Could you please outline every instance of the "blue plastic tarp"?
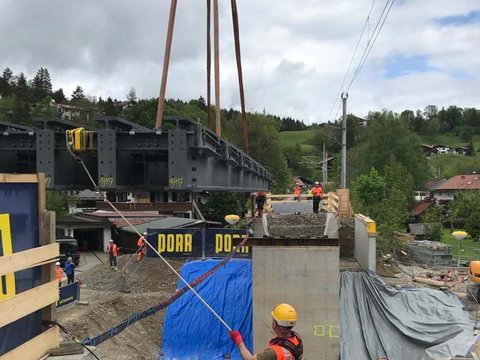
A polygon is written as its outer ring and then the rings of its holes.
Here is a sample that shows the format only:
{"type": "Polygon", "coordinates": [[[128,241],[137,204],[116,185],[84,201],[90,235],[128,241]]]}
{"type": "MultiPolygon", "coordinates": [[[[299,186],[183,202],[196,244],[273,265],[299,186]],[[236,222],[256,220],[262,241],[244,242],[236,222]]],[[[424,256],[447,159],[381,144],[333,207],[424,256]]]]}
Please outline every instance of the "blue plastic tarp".
{"type": "MultiPolygon", "coordinates": [[[[196,360],[217,360],[228,358],[227,353],[234,359],[241,360],[237,349],[230,339],[227,329],[206,307],[191,291],[168,307],[164,318],[162,343],[158,360],[179,360],[183,359],[196,360]]],[[[252,321],[253,317],[252,308],[252,271],[251,260],[243,259],[233,259],[214,273],[195,288],[202,297],[220,316],[230,327],[240,331],[247,348],[252,349],[253,341],[252,321]]],[[[214,259],[198,260],[186,263],[181,270],[181,275],[189,282],[200,276],[214,266],[220,260],[214,259]]],[[[184,287],[184,283],[179,279],[178,288],[184,287]]]]}

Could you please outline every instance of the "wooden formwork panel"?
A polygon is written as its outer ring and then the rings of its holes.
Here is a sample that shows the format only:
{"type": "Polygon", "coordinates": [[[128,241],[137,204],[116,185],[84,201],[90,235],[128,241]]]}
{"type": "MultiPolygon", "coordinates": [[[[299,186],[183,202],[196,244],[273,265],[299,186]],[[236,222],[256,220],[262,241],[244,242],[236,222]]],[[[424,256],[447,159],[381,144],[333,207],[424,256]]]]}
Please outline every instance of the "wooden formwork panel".
{"type": "MultiPolygon", "coordinates": [[[[49,349],[58,346],[59,336],[57,326],[51,327],[30,339],[28,329],[24,328],[25,334],[19,337],[12,332],[12,326],[18,328],[23,321],[41,309],[41,320],[55,320],[55,304],[59,297],[58,284],[55,280],[54,273],[54,263],[59,257],[59,248],[55,241],[55,213],[46,211],[45,174],[0,174],[0,184],[2,188],[2,203],[0,207],[1,217],[0,225],[2,229],[0,244],[3,256],[0,256],[0,277],[5,278],[0,287],[5,287],[0,295],[0,328],[4,336],[16,335],[5,343],[2,352],[9,351],[0,356],[0,360],[27,359],[35,360],[47,353],[49,349]],[[16,275],[21,270],[23,275],[22,281],[17,284],[16,275]],[[41,274],[41,281],[33,281],[41,274]],[[32,272],[29,279],[24,276],[32,272]]],[[[39,322],[34,322],[38,330],[32,330],[34,334],[43,327],[39,322]]]]}

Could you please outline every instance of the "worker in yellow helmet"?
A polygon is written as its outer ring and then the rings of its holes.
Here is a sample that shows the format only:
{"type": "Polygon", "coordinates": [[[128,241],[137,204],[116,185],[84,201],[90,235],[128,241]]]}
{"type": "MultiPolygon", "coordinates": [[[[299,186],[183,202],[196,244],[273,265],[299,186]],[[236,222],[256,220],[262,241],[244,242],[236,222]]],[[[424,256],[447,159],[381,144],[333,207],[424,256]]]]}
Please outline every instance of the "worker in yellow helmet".
{"type": "Polygon", "coordinates": [[[252,355],[245,345],[240,333],[235,330],[230,331],[230,336],[232,340],[238,347],[242,360],[301,360],[303,356],[303,344],[299,335],[291,329],[295,326],[297,319],[297,315],[295,309],[289,304],[283,303],[275,306],[271,312],[272,318],[272,328],[276,334],[276,337],[270,340],[267,348],[259,353],[252,355]]]}

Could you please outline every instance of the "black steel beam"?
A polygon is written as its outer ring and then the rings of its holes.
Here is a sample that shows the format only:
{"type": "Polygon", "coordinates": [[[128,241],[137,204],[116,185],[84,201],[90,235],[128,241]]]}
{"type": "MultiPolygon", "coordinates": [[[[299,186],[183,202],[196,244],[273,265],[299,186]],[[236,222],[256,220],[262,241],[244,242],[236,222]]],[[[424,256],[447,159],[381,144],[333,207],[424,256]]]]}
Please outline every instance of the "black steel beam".
{"type": "MultiPolygon", "coordinates": [[[[87,167],[101,189],[112,191],[142,190],[155,191],[173,190],[178,191],[224,191],[249,192],[269,189],[272,175],[262,166],[240,150],[201,125],[182,118],[164,118],[169,129],[150,129],[118,117],[101,117],[96,119],[101,129],[94,129],[94,150],[86,151],[79,155],[84,161],[87,167]]],[[[65,120],[53,118],[36,118],[35,121],[41,129],[32,129],[10,123],[0,122],[0,172],[15,173],[44,172],[47,177],[47,187],[53,189],[83,189],[92,187],[86,174],[67,150],[65,131],[71,129],[84,126],[65,120]]]]}

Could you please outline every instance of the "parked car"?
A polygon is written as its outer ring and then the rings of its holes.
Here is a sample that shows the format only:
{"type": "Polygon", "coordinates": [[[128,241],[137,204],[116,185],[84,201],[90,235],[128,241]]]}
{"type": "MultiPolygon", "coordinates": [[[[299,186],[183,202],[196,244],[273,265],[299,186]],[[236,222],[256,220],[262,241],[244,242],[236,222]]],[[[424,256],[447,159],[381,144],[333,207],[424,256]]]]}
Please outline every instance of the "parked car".
{"type": "Polygon", "coordinates": [[[78,242],[75,238],[67,236],[55,239],[59,246],[59,250],[60,254],[59,261],[62,267],[63,266],[68,257],[71,256],[74,262],[75,266],[79,266],[80,256],[78,242]]]}

